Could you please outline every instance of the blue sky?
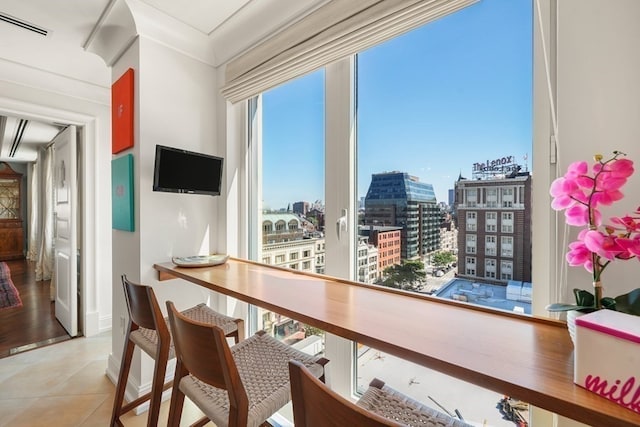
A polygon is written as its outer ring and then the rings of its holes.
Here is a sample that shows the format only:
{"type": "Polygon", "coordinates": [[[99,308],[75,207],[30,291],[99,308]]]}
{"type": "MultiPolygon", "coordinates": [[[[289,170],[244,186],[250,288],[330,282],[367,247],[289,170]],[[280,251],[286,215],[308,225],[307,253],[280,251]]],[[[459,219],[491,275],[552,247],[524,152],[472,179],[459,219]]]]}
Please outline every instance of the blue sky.
{"type": "MultiPolygon", "coordinates": [[[[358,57],[358,196],[365,196],[372,173],[396,170],[409,173],[434,186],[438,201],[447,201],[447,193],[460,173],[470,179],[473,163],[514,155],[517,163],[531,166],[532,122],[532,0],[482,0],[477,4],[361,53],[358,57]]],[[[265,207],[275,209],[284,208],[296,201],[324,200],[324,71],[320,70],[265,93],[263,99],[263,195],[265,207]]]]}

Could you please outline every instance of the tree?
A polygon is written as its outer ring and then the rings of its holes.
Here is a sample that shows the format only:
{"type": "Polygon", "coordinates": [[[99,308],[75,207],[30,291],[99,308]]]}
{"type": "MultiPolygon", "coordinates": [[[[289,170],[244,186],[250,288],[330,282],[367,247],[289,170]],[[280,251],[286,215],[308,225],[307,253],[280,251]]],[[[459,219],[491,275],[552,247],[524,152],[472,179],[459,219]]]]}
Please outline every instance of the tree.
{"type": "Polygon", "coordinates": [[[318,220],[315,216],[315,214],[309,213],[306,218],[307,218],[307,222],[308,220],[317,230],[318,224],[318,220]]]}
{"type": "Polygon", "coordinates": [[[456,261],[456,257],[452,252],[448,251],[442,251],[434,254],[432,258],[432,262],[434,266],[439,267],[445,266],[452,263],[456,261]]]}
{"type": "Polygon", "coordinates": [[[324,332],[322,329],[318,328],[308,325],[304,325],[305,334],[305,338],[314,335],[322,336],[324,332]]]}
{"type": "Polygon", "coordinates": [[[413,261],[403,261],[400,265],[396,264],[384,270],[386,278],[381,283],[381,285],[394,288],[411,291],[419,291],[426,277],[426,273],[424,269],[424,264],[418,260],[413,261]]]}

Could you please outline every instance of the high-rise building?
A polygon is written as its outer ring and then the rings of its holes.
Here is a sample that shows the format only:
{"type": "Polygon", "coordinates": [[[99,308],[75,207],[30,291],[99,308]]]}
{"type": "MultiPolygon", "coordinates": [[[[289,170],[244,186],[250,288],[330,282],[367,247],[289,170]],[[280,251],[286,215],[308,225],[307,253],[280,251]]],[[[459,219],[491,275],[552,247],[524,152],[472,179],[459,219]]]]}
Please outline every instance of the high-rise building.
{"type": "Polygon", "coordinates": [[[440,249],[440,224],[442,220],[442,214],[436,200],[435,193],[431,184],[420,182],[418,178],[403,172],[386,172],[372,175],[372,179],[365,200],[365,225],[380,226],[397,226],[402,227],[401,236],[401,259],[420,259],[440,249]]]}
{"type": "Polygon", "coordinates": [[[301,201],[297,202],[293,202],[293,213],[298,214],[304,216],[306,215],[310,208],[310,203],[305,201],[301,201]]]}
{"type": "Polygon", "coordinates": [[[531,282],[531,175],[527,172],[519,172],[519,167],[515,166],[511,173],[478,176],[470,180],[460,178],[456,183],[456,206],[458,221],[458,276],[498,283],[506,283],[510,280],[531,282]]]}

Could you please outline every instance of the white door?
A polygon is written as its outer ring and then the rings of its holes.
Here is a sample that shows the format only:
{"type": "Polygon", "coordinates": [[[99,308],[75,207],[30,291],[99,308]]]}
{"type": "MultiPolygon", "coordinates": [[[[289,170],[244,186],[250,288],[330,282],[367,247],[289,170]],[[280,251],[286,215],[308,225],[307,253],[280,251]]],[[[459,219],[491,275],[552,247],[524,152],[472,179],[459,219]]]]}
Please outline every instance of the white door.
{"type": "Polygon", "coordinates": [[[54,218],[55,222],[54,233],[54,270],[56,286],[55,312],[56,317],[71,336],[76,336],[78,331],[77,260],[77,214],[76,149],[76,130],[75,126],[69,126],[53,140],[54,154],[54,218]]]}

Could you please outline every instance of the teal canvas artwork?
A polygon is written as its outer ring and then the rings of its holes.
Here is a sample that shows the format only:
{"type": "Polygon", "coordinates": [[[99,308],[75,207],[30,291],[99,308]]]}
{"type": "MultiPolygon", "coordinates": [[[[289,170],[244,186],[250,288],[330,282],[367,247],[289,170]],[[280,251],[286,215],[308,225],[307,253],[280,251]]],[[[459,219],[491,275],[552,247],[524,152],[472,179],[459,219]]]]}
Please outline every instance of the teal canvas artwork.
{"type": "Polygon", "coordinates": [[[112,160],[111,166],[112,184],[112,228],[131,232],[135,230],[134,223],[133,165],[133,154],[129,154],[112,160]]]}

